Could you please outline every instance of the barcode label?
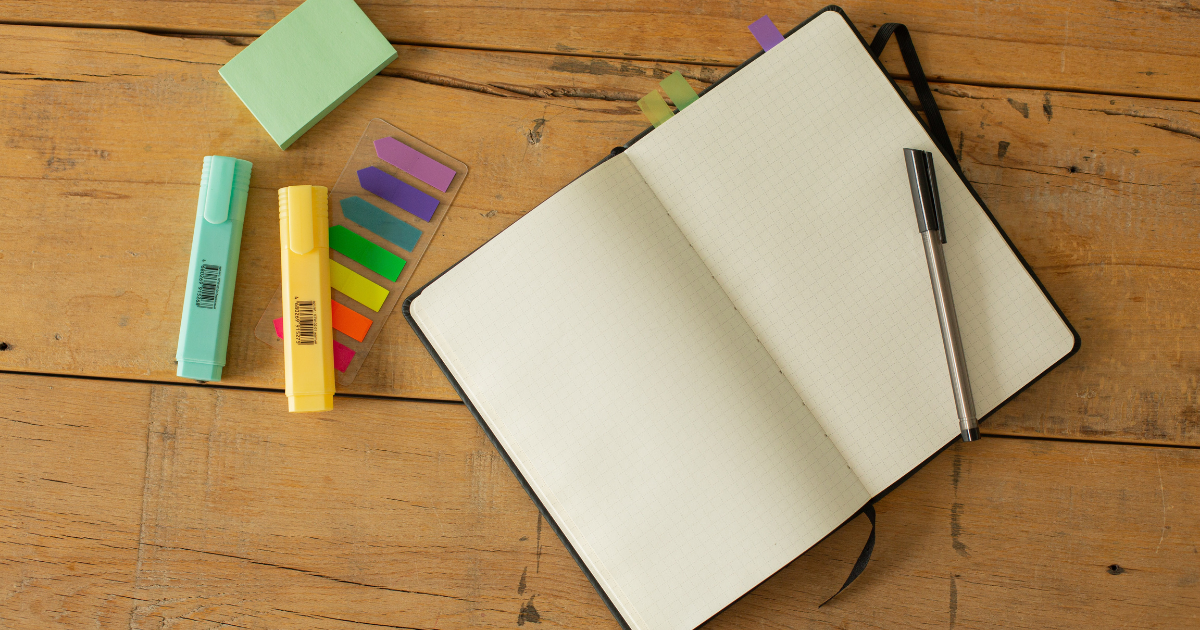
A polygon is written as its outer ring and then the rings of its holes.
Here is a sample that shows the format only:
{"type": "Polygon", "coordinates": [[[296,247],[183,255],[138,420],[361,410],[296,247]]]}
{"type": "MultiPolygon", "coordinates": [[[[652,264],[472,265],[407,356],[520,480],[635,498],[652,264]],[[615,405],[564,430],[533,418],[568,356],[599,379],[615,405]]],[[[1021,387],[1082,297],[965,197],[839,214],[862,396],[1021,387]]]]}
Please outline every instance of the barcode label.
{"type": "Polygon", "coordinates": [[[221,267],[217,265],[201,264],[195,303],[198,308],[212,309],[216,309],[216,300],[218,292],[221,271],[221,267]]]}
{"type": "Polygon", "coordinates": [[[316,331],[316,316],[315,301],[304,301],[296,300],[294,309],[296,342],[299,345],[311,345],[316,344],[317,340],[316,331]]]}

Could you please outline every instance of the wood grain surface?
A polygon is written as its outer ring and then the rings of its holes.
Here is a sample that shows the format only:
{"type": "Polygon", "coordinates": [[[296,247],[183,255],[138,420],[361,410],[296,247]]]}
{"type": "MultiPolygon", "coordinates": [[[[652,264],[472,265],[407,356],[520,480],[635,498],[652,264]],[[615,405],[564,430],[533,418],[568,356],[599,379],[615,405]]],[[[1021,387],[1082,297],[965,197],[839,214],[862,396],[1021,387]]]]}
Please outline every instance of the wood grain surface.
{"type": "MultiPolygon", "coordinates": [[[[285,152],[279,151],[214,71],[241,47],[220,38],[183,38],[110,30],[0,26],[0,41],[17,41],[1,64],[0,103],[11,114],[0,121],[5,150],[0,231],[0,297],[12,315],[0,329],[0,369],[171,381],[201,154],[228,153],[255,161],[224,385],[282,388],[281,357],[251,333],[275,287],[278,267],[275,188],[303,182],[332,184],[368,120],[380,116],[470,164],[473,170],[410,285],[416,289],[504,228],[645,126],[633,100],[672,70],[681,69],[701,88],[725,72],[724,68],[527,54],[402,47],[400,59],[285,152]]],[[[1195,209],[1200,191],[1200,114],[1190,102],[935,83],[938,101],[968,177],[1084,339],[1081,352],[983,425],[986,432],[1164,443],[1200,444],[1198,317],[1190,287],[1200,280],[1195,209]]],[[[453,400],[457,398],[402,319],[391,319],[349,392],[453,400]]]]}
{"type": "MultiPolygon", "coordinates": [[[[884,22],[902,22],[912,29],[927,72],[935,79],[955,82],[1129,94],[1200,100],[1200,9],[1188,0],[1125,1],[1097,0],[1049,0],[1037,3],[1019,2],[924,0],[900,3],[871,0],[847,0],[839,3],[867,38],[884,22]]],[[[438,1],[376,0],[360,2],[361,7],[392,43],[733,65],[737,65],[759,49],[745,27],[766,13],[785,32],[828,3],[820,1],[697,2],[680,3],[663,0],[625,0],[602,2],[550,0],[511,2],[495,0],[473,3],[438,1]]],[[[92,24],[157,31],[247,35],[259,35],[299,4],[297,0],[229,3],[212,1],[118,0],[102,3],[81,3],[70,0],[0,0],[0,21],[63,25],[92,24]]],[[[894,49],[885,57],[888,68],[903,73],[900,58],[894,49]]]]}
{"type": "Polygon", "coordinates": [[[151,385],[115,385],[103,381],[2,375],[0,379],[0,627],[7,629],[111,627],[125,626],[139,563],[139,542],[146,460],[147,414],[151,385]]]}
{"type": "MultiPolygon", "coordinates": [[[[380,117],[468,163],[472,172],[412,280],[414,290],[492,237],[647,125],[634,102],[675,69],[701,90],[758,49],[745,25],[767,13],[785,30],[824,5],[816,2],[437,2],[363,1],[361,7],[396,46],[400,57],[283,153],[219,78],[216,70],[299,1],[0,1],[0,628],[212,629],[217,628],[617,628],[606,608],[399,315],[389,322],[355,383],[327,414],[286,414],[280,356],[253,337],[253,327],[277,285],[276,188],[292,184],[333,184],[369,119],[380,117]],[[202,386],[174,378],[174,355],[202,155],[231,154],[255,162],[224,383],[202,386]]],[[[854,0],[842,4],[867,38],[885,21],[909,24],[967,177],[1083,337],[1082,350],[984,423],[987,440],[949,448],[881,501],[875,559],[857,583],[827,606],[816,608],[844,580],[869,528],[863,518],[851,522],[711,620],[704,628],[1187,628],[1200,624],[1200,553],[1196,549],[1200,460],[1200,228],[1200,11],[1188,1],[904,2],[854,0]]],[[[898,79],[905,73],[892,45],[883,62],[898,79]]]]}
{"type": "MultiPolygon", "coordinates": [[[[462,405],[347,397],[330,413],[297,415],[284,412],[279,393],[32,376],[0,375],[0,398],[9,402],[0,417],[0,447],[6,455],[0,478],[7,490],[0,498],[0,619],[5,627],[240,628],[498,628],[537,622],[539,628],[617,628],[608,611],[462,405]]],[[[876,556],[859,582],[825,608],[816,608],[843,580],[868,530],[864,519],[854,520],[716,617],[706,628],[915,627],[1069,628],[1102,610],[1105,627],[1187,627],[1200,611],[1200,559],[1193,542],[1200,533],[1200,452],[1190,449],[994,438],[949,449],[880,502],[876,556]]]]}

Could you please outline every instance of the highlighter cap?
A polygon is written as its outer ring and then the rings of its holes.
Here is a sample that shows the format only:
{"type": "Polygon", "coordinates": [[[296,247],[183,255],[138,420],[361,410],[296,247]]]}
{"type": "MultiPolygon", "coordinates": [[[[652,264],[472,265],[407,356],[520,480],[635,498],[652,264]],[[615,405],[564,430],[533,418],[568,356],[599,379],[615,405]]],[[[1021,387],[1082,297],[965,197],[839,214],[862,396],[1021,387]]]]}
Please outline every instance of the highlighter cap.
{"type": "Polygon", "coordinates": [[[328,225],[328,188],[321,186],[302,185],[285,187],[278,190],[279,200],[279,214],[281,221],[281,229],[285,230],[286,245],[290,251],[298,255],[304,255],[310,252],[316,247],[328,247],[328,231],[319,229],[321,225],[328,225]]]}
{"type": "Polygon", "coordinates": [[[252,164],[245,160],[222,156],[205,156],[203,163],[193,238],[176,359],[178,376],[201,381],[219,381],[226,361],[227,344],[237,267],[252,164]]]}

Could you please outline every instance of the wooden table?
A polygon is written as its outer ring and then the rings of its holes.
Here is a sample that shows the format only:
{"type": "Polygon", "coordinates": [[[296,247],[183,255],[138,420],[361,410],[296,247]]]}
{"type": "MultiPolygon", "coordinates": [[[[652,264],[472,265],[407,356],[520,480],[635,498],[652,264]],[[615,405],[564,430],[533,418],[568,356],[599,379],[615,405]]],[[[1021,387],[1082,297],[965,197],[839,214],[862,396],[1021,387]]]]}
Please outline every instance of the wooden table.
{"type": "MultiPolygon", "coordinates": [[[[286,414],[280,357],[251,333],[278,281],[275,188],[298,183],[332,184],[368,120],[379,116],[468,163],[472,171],[409,287],[421,286],[646,126],[634,101],[675,69],[701,89],[756,50],[745,26],[765,13],[786,29],[819,8],[821,3],[534,0],[522,3],[377,0],[359,3],[400,52],[397,60],[287,150],[281,152],[217,75],[219,67],[295,6],[296,0],[243,2],[0,0],[0,511],[0,628],[450,628],[473,627],[616,628],[604,606],[400,317],[391,318],[353,387],[325,414],[286,414]],[[220,153],[255,162],[225,381],[205,387],[175,378],[173,362],[201,156],[220,153]]],[[[1187,1],[849,2],[843,5],[868,39],[883,21],[904,21],[913,33],[966,173],[1084,339],[1081,351],[984,423],[985,441],[947,450],[880,503],[876,558],[854,586],[825,608],[815,608],[844,578],[866,532],[866,520],[853,521],[715,618],[708,628],[1200,627],[1200,209],[1200,10],[1187,1]]],[[[893,46],[885,64],[901,80],[904,69],[893,46]]]]}

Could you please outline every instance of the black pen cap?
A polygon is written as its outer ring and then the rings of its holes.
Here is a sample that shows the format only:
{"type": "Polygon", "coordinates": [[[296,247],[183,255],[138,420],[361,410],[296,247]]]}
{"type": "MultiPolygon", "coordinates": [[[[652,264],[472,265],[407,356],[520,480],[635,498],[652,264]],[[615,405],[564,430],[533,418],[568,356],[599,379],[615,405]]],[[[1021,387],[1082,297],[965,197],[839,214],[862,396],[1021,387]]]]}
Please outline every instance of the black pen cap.
{"type": "Polygon", "coordinates": [[[931,155],[927,152],[918,149],[904,148],[904,154],[918,226],[918,232],[924,232],[940,229],[935,186],[931,175],[932,163],[931,155]]]}

